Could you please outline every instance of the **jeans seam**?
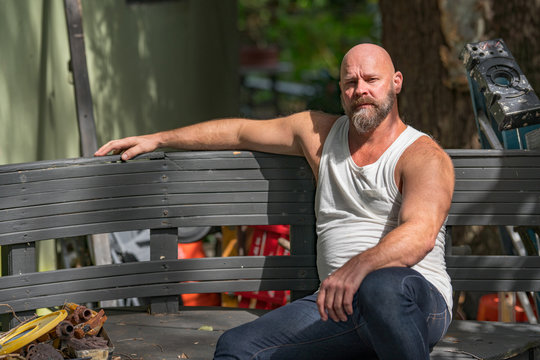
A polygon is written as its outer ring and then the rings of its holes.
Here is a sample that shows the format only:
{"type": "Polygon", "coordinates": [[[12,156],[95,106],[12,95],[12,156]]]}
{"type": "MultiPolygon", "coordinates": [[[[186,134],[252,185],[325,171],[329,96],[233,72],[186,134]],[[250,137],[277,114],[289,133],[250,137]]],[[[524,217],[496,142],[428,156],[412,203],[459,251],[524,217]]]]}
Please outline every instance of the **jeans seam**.
{"type": "Polygon", "coordinates": [[[446,315],[447,311],[448,310],[444,310],[444,311],[437,313],[429,313],[427,319],[439,319],[446,318],[447,314],[446,315]]]}
{"type": "Polygon", "coordinates": [[[348,333],[354,332],[358,333],[355,331],[361,326],[357,326],[352,329],[330,336],[325,337],[314,340],[303,342],[286,344],[282,344],[268,347],[263,349],[261,349],[254,354],[250,357],[250,360],[255,359],[256,356],[265,351],[272,349],[285,347],[292,346],[305,345],[322,341],[341,336],[348,333]]]}
{"type": "MultiPolygon", "coordinates": [[[[444,320],[444,326],[440,335],[439,336],[439,341],[445,333],[448,327],[448,308],[444,302],[445,307],[443,311],[436,313],[427,313],[426,322],[427,324],[431,320],[444,320]]],[[[408,275],[402,278],[400,286],[401,286],[401,291],[404,292],[404,284],[407,279],[413,277],[417,278],[422,279],[427,282],[428,286],[429,286],[430,290],[436,292],[440,297],[440,293],[437,288],[432,285],[427,279],[421,275],[413,274],[415,275],[408,275]]]]}

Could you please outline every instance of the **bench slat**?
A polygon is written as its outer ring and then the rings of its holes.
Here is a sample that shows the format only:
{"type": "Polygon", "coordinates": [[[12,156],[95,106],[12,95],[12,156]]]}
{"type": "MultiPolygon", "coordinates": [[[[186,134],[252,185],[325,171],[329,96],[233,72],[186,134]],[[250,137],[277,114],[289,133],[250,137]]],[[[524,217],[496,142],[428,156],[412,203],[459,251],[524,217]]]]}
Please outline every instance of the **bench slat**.
{"type": "Polygon", "coordinates": [[[522,215],[518,214],[498,215],[493,215],[489,214],[485,215],[479,214],[450,214],[447,221],[447,225],[503,225],[526,226],[536,226],[540,225],[540,218],[536,215],[522,215]]]}
{"type": "Polygon", "coordinates": [[[538,178],[538,168],[486,168],[483,167],[479,168],[459,168],[455,169],[456,175],[459,179],[502,179],[518,181],[522,179],[533,179],[538,178]]]}
{"type": "Polygon", "coordinates": [[[313,213],[313,209],[309,204],[305,205],[301,203],[240,203],[236,204],[213,204],[176,206],[165,204],[158,206],[151,206],[131,208],[122,208],[99,211],[80,212],[75,208],[74,213],[60,214],[49,214],[44,212],[35,217],[24,218],[20,220],[2,221],[0,225],[0,233],[10,233],[67,226],[71,226],[120,221],[136,221],[146,219],[161,219],[181,217],[227,215],[233,213],[240,215],[265,214],[287,214],[292,215],[313,213]]]}
{"type": "Polygon", "coordinates": [[[540,279],[530,279],[526,280],[514,279],[505,280],[499,279],[484,279],[480,280],[474,279],[452,279],[452,286],[454,290],[470,291],[477,292],[494,292],[505,291],[510,292],[533,291],[540,291],[540,279]]]}
{"type": "Polygon", "coordinates": [[[479,203],[471,202],[453,203],[451,207],[450,213],[455,215],[460,214],[478,214],[487,213],[495,215],[512,215],[517,214],[540,215],[540,204],[538,203],[525,201],[518,203],[495,203],[491,202],[479,203]]]}
{"type": "Polygon", "coordinates": [[[93,224],[83,224],[76,226],[65,226],[52,228],[27,231],[16,233],[0,234],[0,246],[50,239],[120,231],[151,229],[159,229],[175,227],[227,226],[244,225],[279,225],[284,224],[297,225],[313,225],[314,221],[313,217],[307,214],[303,215],[287,214],[247,214],[243,215],[232,214],[228,215],[217,215],[168,218],[129,220],[113,222],[105,222],[93,224]]]}
{"type": "MultiPolygon", "coordinates": [[[[242,279],[240,280],[195,282],[167,284],[160,284],[137,286],[122,288],[101,289],[90,291],[85,291],[70,293],[68,298],[65,294],[59,294],[46,296],[35,298],[22,298],[10,301],[9,304],[17,311],[24,311],[44,307],[58,306],[66,302],[82,303],[135,297],[156,296],[168,296],[181,294],[202,293],[252,291],[269,290],[293,290],[312,291],[318,287],[318,280],[302,279],[242,279]]],[[[8,313],[9,309],[7,311],[0,306],[0,313],[8,313]]]]}
{"type": "Polygon", "coordinates": [[[538,183],[538,179],[514,180],[506,180],[484,179],[480,178],[475,180],[467,179],[468,180],[456,179],[455,189],[459,191],[474,190],[472,191],[483,190],[487,193],[499,191],[531,191],[533,192],[538,191],[539,184],[538,183]]]}
{"type": "Polygon", "coordinates": [[[458,256],[451,255],[446,257],[446,264],[448,268],[510,268],[514,267],[525,268],[533,268],[540,269],[540,256],[520,256],[498,255],[480,255],[458,256]]]}
{"type": "Polygon", "coordinates": [[[104,193],[98,198],[92,197],[93,191],[70,191],[62,194],[63,202],[59,202],[58,194],[42,195],[17,196],[8,198],[1,204],[10,211],[0,212],[0,221],[10,220],[32,216],[40,212],[45,211],[50,214],[70,213],[76,211],[115,209],[122,207],[129,207],[152,206],[163,204],[187,205],[192,204],[211,204],[258,203],[262,202],[273,203],[295,202],[313,204],[313,192],[289,192],[283,191],[261,192],[231,192],[172,194],[165,195],[161,192],[157,194],[141,195],[134,194],[129,190],[122,192],[127,187],[118,187],[116,192],[109,188],[108,196],[104,193]],[[83,200],[84,204],[76,205],[83,200]]]}
{"type": "Polygon", "coordinates": [[[236,204],[241,205],[262,203],[273,204],[277,207],[289,206],[287,204],[296,204],[296,206],[307,207],[313,209],[313,198],[306,193],[274,192],[270,193],[260,192],[251,192],[247,193],[236,193],[174,194],[165,196],[161,194],[148,196],[129,196],[118,198],[108,198],[92,200],[81,199],[76,201],[19,207],[14,207],[5,212],[0,213],[0,221],[4,221],[37,217],[45,215],[47,216],[95,211],[115,210],[125,208],[149,208],[159,206],[163,207],[170,206],[193,206],[193,204],[204,205],[215,205],[236,204]]]}
{"type": "MultiPolygon", "coordinates": [[[[143,174],[139,177],[124,177],[120,176],[112,178],[97,177],[87,178],[79,178],[64,180],[53,180],[26,184],[22,186],[16,185],[10,185],[0,188],[0,196],[7,197],[15,195],[30,194],[38,194],[56,192],[61,193],[65,191],[81,189],[94,189],[99,193],[100,189],[109,186],[114,186],[112,187],[145,184],[147,188],[156,186],[163,188],[170,186],[168,182],[164,181],[161,174],[143,174]]],[[[311,180],[293,180],[289,179],[269,180],[251,180],[218,180],[175,183],[181,192],[198,192],[235,191],[249,191],[288,190],[301,190],[313,188],[314,186],[311,180]]]]}
{"type": "Polygon", "coordinates": [[[58,270],[35,273],[6,276],[2,277],[3,288],[11,288],[31,285],[38,285],[47,284],[53,282],[73,281],[112,276],[120,276],[150,272],[187,271],[202,269],[243,269],[260,268],[266,266],[272,267],[307,268],[315,266],[315,255],[297,255],[293,256],[246,256],[230,257],[202,258],[175,260],[162,260],[93,266],[58,270]]]}
{"type": "MultiPolygon", "coordinates": [[[[4,304],[22,297],[33,298],[58,294],[65,294],[68,298],[73,292],[88,291],[146,285],[184,282],[189,281],[211,281],[245,279],[303,279],[307,281],[318,280],[317,272],[314,266],[307,268],[269,267],[265,266],[257,268],[219,269],[203,269],[186,270],[147,272],[142,272],[139,268],[136,274],[117,276],[111,276],[81,280],[58,282],[52,282],[45,284],[20,287],[0,290],[0,299],[4,304]]],[[[142,268],[145,263],[140,263],[142,268]]]]}
{"type": "Polygon", "coordinates": [[[518,192],[504,191],[490,192],[488,197],[484,191],[458,191],[460,190],[454,192],[452,202],[453,204],[466,202],[477,203],[484,203],[486,202],[491,203],[495,202],[500,203],[517,202],[515,203],[524,202],[540,202],[540,191],[518,192]]]}

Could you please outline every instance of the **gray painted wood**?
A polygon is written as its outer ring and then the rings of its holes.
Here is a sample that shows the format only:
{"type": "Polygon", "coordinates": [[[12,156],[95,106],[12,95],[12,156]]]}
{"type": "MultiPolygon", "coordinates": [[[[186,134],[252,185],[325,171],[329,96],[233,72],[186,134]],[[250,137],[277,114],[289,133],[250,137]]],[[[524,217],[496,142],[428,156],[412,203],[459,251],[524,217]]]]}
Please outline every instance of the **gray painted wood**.
{"type": "MultiPolygon", "coordinates": [[[[255,257],[176,260],[167,259],[133,264],[107,265],[40,273],[25,268],[26,274],[0,277],[0,302],[8,302],[19,311],[60,304],[65,301],[84,302],[132,297],[153,297],[166,299],[160,312],[176,311],[178,295],[183,293],[293,289],[293,299],[313,291],[318,285],[315,261],[314,203],[315,183],[308,164],[301,158],[258,153],[227,151],[213,152],[152,153],[128,162],[121,162],[118,156],[62,160],[0,166],[0,245],[5,259],[9,246],[31,244],[36,240],[136,229],[153,229],[157,258],[174,253],[174,228],[179,226],[291,224],[292,256],[272,258],[255,257]]],[[[448,150],[456,167],[456,187],[448,225],[540,225],[540,156],[539,152],[469,150],[448,150]]],[[[540,290],[540,265],[538,257],[483,257],[449,256],[446,261],[455,288],[463,290],[540,290]]]]}
{"type": "Polygon", "coordinates": [[[75,96],[75,100],[81,145],[82,154],[87,157],[92,156],[97,149],[97,138],[93,112],[93,106],[88,73],[86,59],[84,36],[82,20],[82,12],[80,0],[64,0],[66,18],[71,59],[70,63],[73,74],[73,81],[75,96]]]}
{"type": "MultiPolygon", "coordinates": [[[[152,229],[150,233],[150,260],[161,260],[178,259],[178,228],[165,228],[163,229],[152,229]]],[[[150,301],[150,310],[152,314],[165,313],[176,313],[181,300],[179,296],[153,296],[150,301]]],[[[139,273],[136,280],[140,279],[141,275],[139,273]]],[[[180,278],[175,281],[182,281],[180,278]]],[[[165,279],[169,280],[169,275],[165,279]]],[[[122,284],[117,285],[122,287],[122,284]]],[[[134,283],[136,286],[137,282],[134,283]]]]}
{"type": "MultiPolygon", "coordinates": [[[[316,275],[316,234],[314,226],[310,225],[292,225],[290,228],[291,254],[296,255],[294,256],[301,255],[310,256],[312,259],[311,265],[316,275]]],[[[306,291],[295,290],[291,291],[291,300],[296,300],[306,296],[312,293],[311,289],[306,291]]],[[[314,278],[317,279],[318,275],[314,278]]]]}

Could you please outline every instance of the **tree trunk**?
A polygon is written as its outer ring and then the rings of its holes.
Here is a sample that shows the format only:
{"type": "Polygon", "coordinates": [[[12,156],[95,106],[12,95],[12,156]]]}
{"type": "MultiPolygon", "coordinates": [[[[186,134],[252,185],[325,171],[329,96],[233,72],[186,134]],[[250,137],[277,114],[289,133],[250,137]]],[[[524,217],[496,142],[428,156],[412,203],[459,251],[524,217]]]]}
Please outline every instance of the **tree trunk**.
{"type": "Polygon", "coordinates": [[[479,145],[470,96],[464,71],[457,73],[456,69],[459,65],[454,45],[445,38],[441,8],[439,2],[430,0],[415,0],[403,1],[379,0],[382,19],[382,43],[394,60],[396,70],[402,71],[404,78],[404,86],[399,98],[400,113],[405,122],[433,136],[445,148],[477,148],[479,145]]]}
{"type": "Polygon", "coordinates": [[[493,18],[488,19],[488,31],[493,38],[502,38],[512,53],[536,93],[540,95],[540,15],[540,1],[522,0],[515,0],[511,1],[492,1],[493,18]]]}
{"type": "Polygon", "coordinates": [[[406,122],[432,135],[446,148],[479,148],[477,132],[464,67],[459,59],[459,54],[466,43],[498,38],[504,40],[538,95],[540,88],[540,16],[540,1],[521,0],[507,1],[483,0],[414,0],[402,1],[380,0],[379,4],[382,17],[382,43],[394,60],[397,69],[404,73],[404,88],[399,98],[400,112],[406,122]]]}

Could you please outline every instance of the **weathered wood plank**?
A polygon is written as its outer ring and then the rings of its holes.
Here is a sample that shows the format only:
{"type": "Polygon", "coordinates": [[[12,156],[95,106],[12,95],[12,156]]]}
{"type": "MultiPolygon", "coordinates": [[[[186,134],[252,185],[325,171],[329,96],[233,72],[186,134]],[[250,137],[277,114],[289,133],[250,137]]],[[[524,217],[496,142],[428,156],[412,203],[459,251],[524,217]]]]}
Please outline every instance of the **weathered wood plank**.
{"type": "Polygon", "coordinates": [[[468,202],[473,203],[484,203],[489,202],[504,203],[536,202],[540,201],[540,191],[518,192],[504,191],[490,192],[488,196],[484,191],[455,191],[453,196],[452,203],[468,202]]]}
{"type": "Polygon", "coordinates": [[[482,214],[505,215],[517,215],[521,214],[534,215],[540,215],[540,203],[535,203],[530,199],[531,202],[511,203],[496,203],[492,202],[478,203],[471,202],[453,203],[451,207],[450,213],[455,215],[460,214],[482,214]]]}
{"type": "Polygon", "coordinates": [[[75,226],[68,226],[19,232],[15,232],[4,234],[0,234],[0,246],[18,243],[23,243],[54,238],[59,238],[109,232],[174,227],[213,226],[256,225],[274,225],[289,224],[314,225],[314,219],[312,214],[304,214],[300,215],[290,214],[250,214],[242,215],[230,214],[228,215],[218,215],[185,217],[130,220],[92,224],[83,224],[75,226]]]}
{"type": "Polygon", "coordinates": [[[42,213],[38,216],[0,222],[0,233],[10,233],[42,229],[120,221],[135,221],[147,219],[165,219],[169,218],[226,215],[233,213],[237,215],[268,214],[296,215],[301,214],[313,214],[313,208],[308,205],[293,203],[240,203],[231,205],[227,204],[191,205],[178,206],[165,204],[160,206],[148,206],[132,208],[128,207],[99,211],[76,212],[63,214],[54,214],[42,213]]]}
{"type": "MultiPolygon", "coordinates": [[[[110,300],[133,297],[150,296],[163,296],[194,293],[250,291],[271,290],[314,290],[318,285],[318,280],[312,279],[242,279],[240,280],[174,283],[147,285],[122,288],[104,289],[100,289],[89,291],[74,292],[66,296],[66,294],[57,294],[34,298],[22,298],[10,301],[10,305],[17,311],[31,310],[36,308],[57,306],[67,302],[81,303],[106,300],[110,300]]],[[[4,308],[0,308],[0,313],[6,312],[4,308]]]]}
{"type": "Polygon", "coordinates": [[[166,194],[162,192],[157,194],[145,195],[135,195],[127,192],[117,193],[111,193],[111,197],[89,198],[76,191],[72,191],[63,195],[64,202],[58,202],[58,194],[51,194],[47,200],[41,196],[15,197],[9,198],[7,203],[3,203],[7,211],[0,211],[0,221],[13,220],[23,218],[35,217],[44,214],[52,215],[77,212],[94,211],[123,208],[161,206],[167,205],[216,204],[259,203],[297,203],[312,206],[313,202],[313,192],[288,192],[284,191],[274,192],[248,192],[208,193],[166,194]]]}
{"type": "Polygon", "coordinates": [[[58,294],[65,294],[68,298],[71,293],[104,289],[113,289],[125,287],[159,284],[173,284],[178,282],[197,281],[212,281],[246,279],[296,279],[317,280],[318,276],[314,267],[308,268],[301,268],[262,267],[258,268],[232,269],[199,269],[175,271],[160,271],[142,274],[139,270],[136,274],[117,276],[108,276],[101,278],[95,278],[58,282],[52,282],[45,284],[0,289],[0,300],[5,303],[21,298],[33,298],[58,294]]]}
{"type": "Polygon", "coordinates": [[[526,226],[536,226],[540,225],[540,218],[536,215],[529,215],[513,214],[503,215],[481,214],[450,214],[447,221],[447,225],[503,225],[526,226]]]}
{"type": "MultiPolygon", "coordinates": [[[[41,183],[31,183],[23,186],[15,185],[10,185],[0,188],[0,197],[7,197],[15,195],[48,193],[53,192],[61,193],[67,191],[81,189],[95,189],[99,192],[101,188],[112,186],[113,187],[135,185],[145,185],[149,188],[155,186],[171,186],[169,182],[159,173],[141,174],[140,177],[127,177],[119,176],[114,180],[97,177],[91,178],[81,178],[66,180],[53,180],[41,183]]],[[[285,179],[273,180],[263,179],[261,180],[231,180],[201,181],[176,183],[181,192],[197,192],[236,191],[249,191],[288,190],[286,191],[298,190],[313,189],[313,184],[311,180],[295,180],[285,179]]]]}
{"type": "Polygon", "coordinates": [[[191,259],[150,261],[82,267],[81,268],[61,269],[52,271],[6,276],[2,277],[3,288],[22,287],[32,284],[39,285],[57,282],[74,281],[98,278],[113,277],[137,274],[182,271],[188,271],[210,269],[222,270],[233,269],[258,269],[266,266],[270,268],[312,268],[316,265],[314,255],[306,256],[298,255],[296,256],[253,256],[205,258],[191,259]]]}

